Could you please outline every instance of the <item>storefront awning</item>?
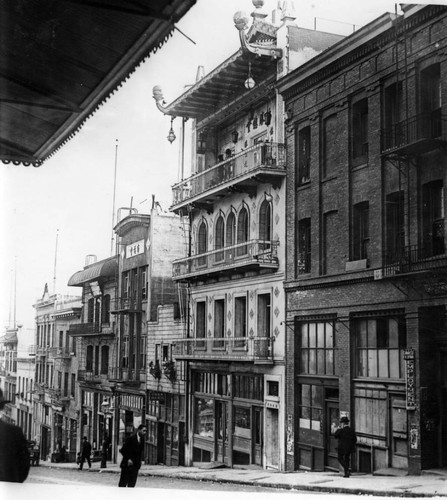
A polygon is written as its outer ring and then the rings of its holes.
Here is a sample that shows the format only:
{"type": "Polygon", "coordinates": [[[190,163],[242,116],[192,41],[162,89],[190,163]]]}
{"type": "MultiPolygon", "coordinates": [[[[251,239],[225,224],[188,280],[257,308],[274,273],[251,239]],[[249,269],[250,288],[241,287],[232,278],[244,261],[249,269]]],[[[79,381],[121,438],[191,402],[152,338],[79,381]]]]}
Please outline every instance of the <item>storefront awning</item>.
{"type": "Polygon", "coordinates": [[[106,278],[110,278],[117,275],[118,269],[118,256],[113,256],[113,257],[97,262],[86,267],[82,270],[75,273],[68,281],[68,286],[81,286],[86,283],[106,278]]]}
{"type": "Polygon", "coordinates": [[[86,120],[134,71],[140,63],[161,47],[172,34],[176,24],[196,2],[196,0],[78,0],[0,0],[0,160],[9,163],[39,166],[77,132],[86,120]]]}

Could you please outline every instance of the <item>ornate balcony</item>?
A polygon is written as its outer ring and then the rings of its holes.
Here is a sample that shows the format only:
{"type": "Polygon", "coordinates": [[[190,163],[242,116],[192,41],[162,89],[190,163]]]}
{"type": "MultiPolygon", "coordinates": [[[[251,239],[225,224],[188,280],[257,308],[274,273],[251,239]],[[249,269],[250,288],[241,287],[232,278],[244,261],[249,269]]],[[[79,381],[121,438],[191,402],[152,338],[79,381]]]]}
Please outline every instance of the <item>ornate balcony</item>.
{"type": "Polygon", "coordinates": [[[283,144],[273,143],[260,143],[249,148],[244,151],[182,181],[173,186],[173,204],[171,208],[174,212],[180,210],[188,205],[209,207],[230,191],[255,192],[259,182],[266,182],[279,183],[286,174],[285,149],[283,144]]]}
{"type": "Polygon", "coordinates": [[[77,375],[78,380],[79,382],[100,383],[102,380],[107,378],[107,374],[102,375],[104,374],[95,373],[91,370],[78,370],[77,375]]]}
{"type": "Polygon", "coordinates": [[[177,260],[173,262],[173,280],[185,280],[198,279],[206,275],[227,273],[236,269],[240,271],[247,270],[252,270],[264,268],[278,269],[279,263],[277,255],[278,241],[252,240],[245,242],[185,258],[177,260]]]}
{"type": "Polygon", "coordinates": [[[109,377],[108,375],[109,382],[122,383],[130,386],[139,385],[146,380],[146,370],[138,370],[133,369],[118,367],[114,367],[109,369],[109,377]]]}
{"type": "Polygon", "coordinates": [[[180,339],[175,342],[174,351],[174,358],[181,360],[184,359],[202,361],[210,360],[254,362],[256,364],[269,364],[273,363],[273,355],[274,337],[226,337],[224,338],[198,338],[180,339]]]}
{"type": "Polygon", "coordinates": [[[73,324],[69,326],[69,334],[73,336],[80,336],[78,337],[105,335],[110,336],[114,335],[115,331],[115,323],[100,323],[102,324],[94,323],[81,323],[79,324],[73,324]]]}
{"type": "Polygon", "coordinates": [[[382,154],[388,155],[393,154],[405,156],[422,154],[435,149],[447,147],[447,116],[441,114],[441,108],[430,113],[422,113],[399,122],[382,131],[382,154]]]}

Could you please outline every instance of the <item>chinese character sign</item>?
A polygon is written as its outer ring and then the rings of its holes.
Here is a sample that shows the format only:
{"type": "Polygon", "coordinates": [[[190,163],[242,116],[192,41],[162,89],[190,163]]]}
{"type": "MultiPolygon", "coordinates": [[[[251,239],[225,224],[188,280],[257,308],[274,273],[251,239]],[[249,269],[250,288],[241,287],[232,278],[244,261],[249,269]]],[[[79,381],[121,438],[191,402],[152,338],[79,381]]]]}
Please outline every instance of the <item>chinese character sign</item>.
{"type": "Polygon", "coordinates": [[[144,240],[140,240],[138,241],[133,243],[126,246],[126,253],[125,258],[127,259],[135,256],[144,253],[145,247],[144,240]]]}

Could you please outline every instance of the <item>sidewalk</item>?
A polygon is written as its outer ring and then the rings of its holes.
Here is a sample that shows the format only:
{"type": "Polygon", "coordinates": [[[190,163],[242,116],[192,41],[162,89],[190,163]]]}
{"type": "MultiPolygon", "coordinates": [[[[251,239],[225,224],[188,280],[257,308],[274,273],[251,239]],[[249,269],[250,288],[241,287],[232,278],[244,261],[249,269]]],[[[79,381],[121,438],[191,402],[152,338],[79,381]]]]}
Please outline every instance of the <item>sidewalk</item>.
{"type": "MultiPolygon", "coordinates": [[[[315,472],[297,471],[288,473],[257,469],[241,469],[202,467],[172,467],[160,465],[143,465],[140,470],[140,476],[155,476],[182,479],[256,485],[284,489],[296,489],[328,493],[332,493],[414,498],[423,497],[447,497],[447,471],[435,471],[418,476],[381,476],[358,473],[353,473],[350,478],[345,478],[334,472],[315,472]]],[[[120,473],[119,465],[108,463],[106,469],[100,469],[100,462],[93,462],[90,471],[88,465],[84,463],[84,471],[92,473],[120,473]]],[[[46,467],[77,469],[78,465],[74,463],[54,463],[41,461],[40,465],[46,467]]]]}

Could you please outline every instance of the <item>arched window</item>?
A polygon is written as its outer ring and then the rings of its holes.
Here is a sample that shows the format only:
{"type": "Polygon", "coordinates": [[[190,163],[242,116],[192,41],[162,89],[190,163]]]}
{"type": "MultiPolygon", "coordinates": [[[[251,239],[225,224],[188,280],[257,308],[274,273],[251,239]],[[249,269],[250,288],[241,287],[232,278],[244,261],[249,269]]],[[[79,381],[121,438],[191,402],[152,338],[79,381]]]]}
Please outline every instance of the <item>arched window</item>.
{"type": "Polygon", "coordinates": [[[106,324],[110,323],[110,295],[106,294],[103,298],[102,303],[102,324],[106,324]]]}
{"type": "Polygon", "coordinates": [[[88,345],[86,351],[86,371],[90,371],[89,372],[93,371],[93,360],[94,350],[92,345],[88,345]]]}
{"type": "Polygon", "coordinates": [[[101,368],[100,373],[103,374],[108,374],[109,362],[109,346],[105,345],[101,347],[101,368]]]}
{"type": "MultiPolygon", "coordinates": [[[[243,207],[240,211],[238,216],[237,227],[237,244],[239,245],[242,243],[248,242],[249,232],[249,220],[247,208],[243,207]]],[[[242,245],[237,247],[237,254],[238,256],[247,254],[247,245],[242,245]]]]}
{"type": "Polygon", "coordinates": [[[200,224],[198,229],[197,240],[197,254],[199,255],[198,262],[198,266],[206,266],[206,256],[201,257],[199,256],[207,252],[207,226],[204,220],[200,224]]]}
{"type": "Polygon", "coordinates": [[[272,236],[272,210],[271,203],[266,200],[264,200],[261,205],[259,215],[259,230],[260,250],[263,251],[269,249],[271,244],[272,236]]]}
{"type": "MultiPolygon", "coordinates": [[[[215,231],[215,250],[224,249],[225,228],[224,217],[220,214],[216,222],[215,231]]],[[[221,262],[224,258],[224,251],[220,252],[215,252],[215,262],[221,262]]]]}

